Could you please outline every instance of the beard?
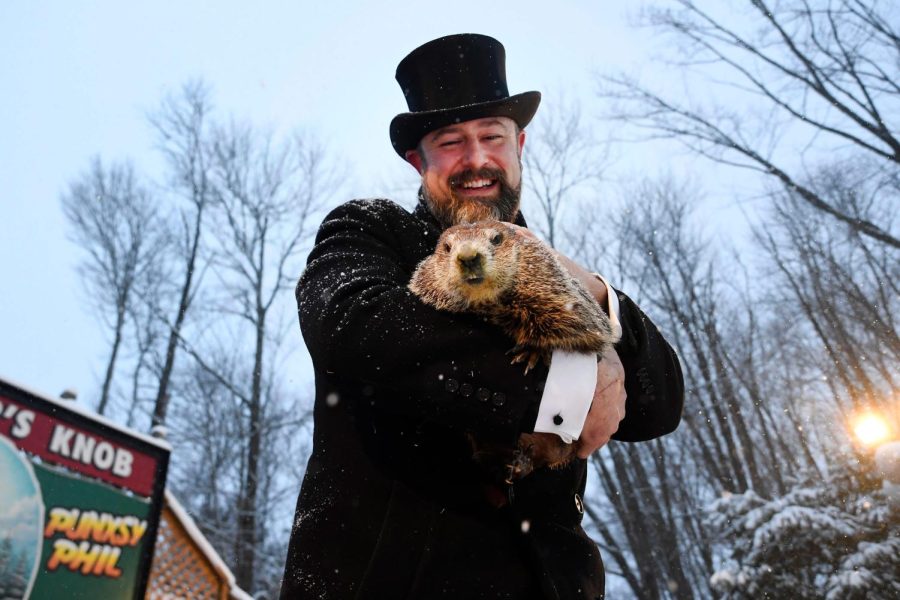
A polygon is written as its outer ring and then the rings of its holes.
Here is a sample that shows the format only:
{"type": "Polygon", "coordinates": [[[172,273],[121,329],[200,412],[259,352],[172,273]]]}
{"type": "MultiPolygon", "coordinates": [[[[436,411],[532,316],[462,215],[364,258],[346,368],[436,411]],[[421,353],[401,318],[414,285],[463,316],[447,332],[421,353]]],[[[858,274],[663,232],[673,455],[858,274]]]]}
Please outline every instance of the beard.
{"type": "Polygon", "coordinates": [[[505,173],[498,169],[483,168],[478,170],[468,169],[452,176],[448,180],[449,195],[435,194],[424,181],[421,190],[421,195],[431,213],[438,221],[443,229],[459,224],[487,220],[513,222],[519,210],[521,183],[514,187],[510,185],[505,173]],[[480,179],[489,179],[498,181],[498,189],[496,197],[472,198],[458,197],[454,190],[464,183],[480,179]]]}

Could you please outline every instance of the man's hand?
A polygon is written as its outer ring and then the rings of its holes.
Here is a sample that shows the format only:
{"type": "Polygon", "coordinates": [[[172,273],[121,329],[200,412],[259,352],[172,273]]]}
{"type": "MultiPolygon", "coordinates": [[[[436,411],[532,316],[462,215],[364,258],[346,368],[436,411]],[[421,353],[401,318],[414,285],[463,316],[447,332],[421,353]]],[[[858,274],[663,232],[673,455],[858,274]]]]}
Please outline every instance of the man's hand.
{"type": "MultiPolygon", "coordinates": [[[[572,277],[579,281],[584,287],[597,301],[606,311],[608,291],[606,285],[601,281],[592,273],[564,255],[548,245],[546,246],[555,256],[572,277]]],[[[517,235],[520,235],[545,243],[532,232],[526,228],[511,223],[507,223],[516,231],[517,235]]]]}
{"type": "Polygon", "coordinates": [[[625,416],[625,406],[626,394],[624,386],[624,369],[620,359],[614,349],[608,349],[598,364],[597,382],[591,407],[586,418],[576,449],[578,457],[584,459],[606,444],[617,430],[620,422],[625,416]]]}

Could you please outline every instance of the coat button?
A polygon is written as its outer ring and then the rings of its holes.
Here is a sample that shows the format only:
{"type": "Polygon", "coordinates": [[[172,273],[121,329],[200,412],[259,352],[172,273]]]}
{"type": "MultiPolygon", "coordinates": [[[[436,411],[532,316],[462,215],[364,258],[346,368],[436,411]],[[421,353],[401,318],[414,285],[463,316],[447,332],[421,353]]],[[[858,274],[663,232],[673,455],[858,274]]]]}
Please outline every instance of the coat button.
{"type": "Polygon", "coordinates": [[[481,387],[477,391],[477,398],[482,402],[487,402],[491,396],[491,391],[486,388],[481,387]]]}
{"type": "Polygon", "coordinates": [[[504,404],[506,399],[505,394],[500,392],[495,392],[492,397],[492,402],[495,406],[499,407],[504,404]]]}
{"type": "Polygon", "coordinates": [[[446,380],[445,385],[445,390],[451,393],[455,393],[459,388],[459,382],[451,378],[446,380]]]}
{"type": "Polygon", "coordinates": [[[575,508],[579,514],[584,514],[584,507],[582,499],[579,494],[575,493],[574,498],[575,508]]]}
{"type": "Polygon", "coordinates": [[[469,383],[465,383],[460,386],[459,391],[461,395],[465,397],[469,397],[473,394],[474,390],[473,386],[469,383]]]}

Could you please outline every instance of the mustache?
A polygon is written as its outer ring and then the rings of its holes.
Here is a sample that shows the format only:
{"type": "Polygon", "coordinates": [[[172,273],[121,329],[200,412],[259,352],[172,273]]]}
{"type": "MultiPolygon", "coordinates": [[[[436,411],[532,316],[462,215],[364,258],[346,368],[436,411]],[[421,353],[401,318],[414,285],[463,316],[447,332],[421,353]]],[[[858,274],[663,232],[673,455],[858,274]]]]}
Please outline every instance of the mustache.
{"type": "Polygon", "coordinates": [[[504,173],[491,169],[483,169],[469,170],[456,174],[452,178],[458,185],[467,181],[483,178],[497,180],[499,188],[496,197],[483,199],[466,199],[458,197],[452,185],[445,196],[433,196],[431,187],[424,185],[420,189],[420,196],[443,229],[457,224],[474,222],[482,220],[494,220],[512,222],[518,213],[521,183],[517,186],[510,186],[504,173]]]}
{"type": "Polygon", "coordinates": [[[460,186],[460,185],[481,179],[485,179],[498,180],[502,186],[509,187],[505,174],[503,170],[485,167],[477,169],[466,169],[458,173],[451,175],[448,179],[448,183],[451,188],[460,186]]]}

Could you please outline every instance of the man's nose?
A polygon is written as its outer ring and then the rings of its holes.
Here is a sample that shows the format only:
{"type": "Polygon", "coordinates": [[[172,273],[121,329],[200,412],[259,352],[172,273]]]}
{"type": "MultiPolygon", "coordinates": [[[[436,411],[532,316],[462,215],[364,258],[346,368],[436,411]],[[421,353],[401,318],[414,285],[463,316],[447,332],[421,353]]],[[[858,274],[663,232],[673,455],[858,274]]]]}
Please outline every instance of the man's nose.
{"type": "Polygon", "coordinates": [[[464,158],[467,164],[470,168],[477,169],[483,167],[489,161],[487,150],[481,143],[479,140],[471,140],[466,146],[466,152],[464,158]]]}

